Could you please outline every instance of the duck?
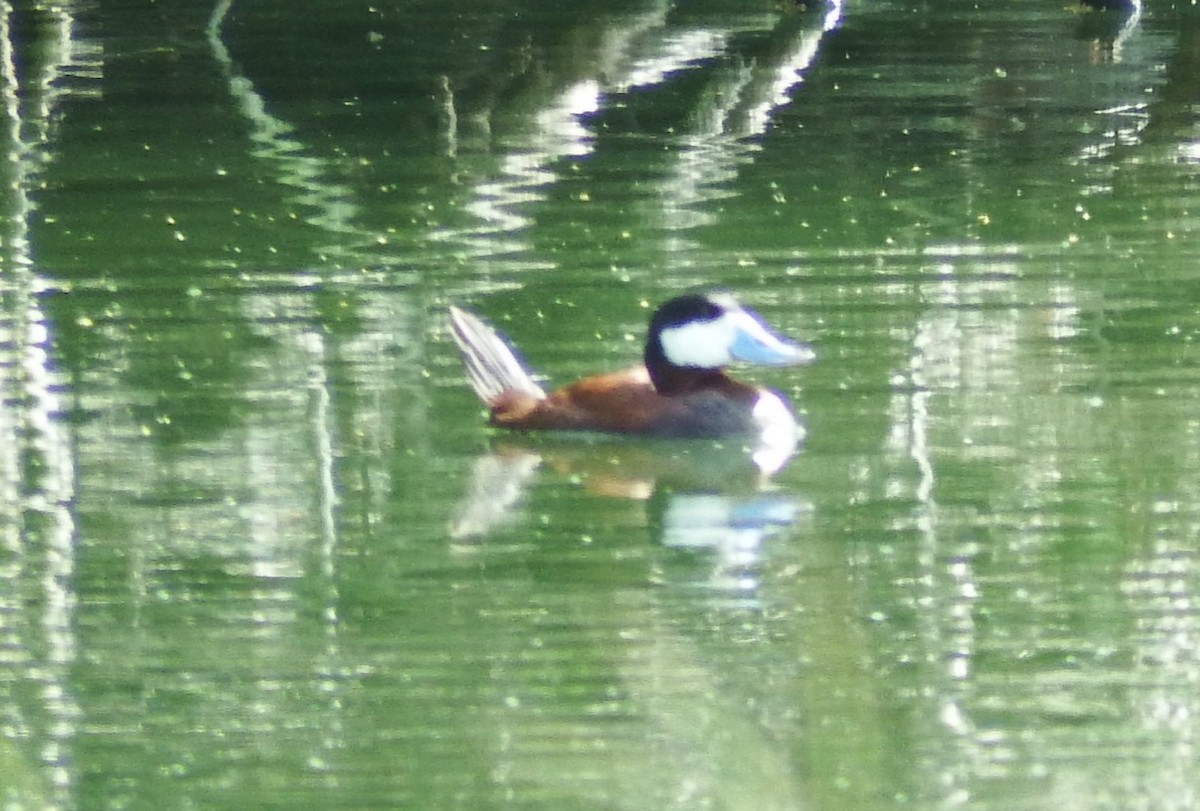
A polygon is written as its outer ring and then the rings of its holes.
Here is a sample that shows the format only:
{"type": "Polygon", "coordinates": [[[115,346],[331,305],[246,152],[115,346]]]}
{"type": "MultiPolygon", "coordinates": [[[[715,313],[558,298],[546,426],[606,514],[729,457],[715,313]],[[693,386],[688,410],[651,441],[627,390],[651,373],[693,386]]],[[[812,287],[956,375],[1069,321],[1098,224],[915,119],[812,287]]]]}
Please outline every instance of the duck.
{"type": "Polygon", "coordinates": [[[453,305],[448,309],[451,334],[462,355],[470,386],[488,409],[491,426],[522,432],[567,431],[672,439],[721,439],[743,435],[789,453],[804,434],[789,405],[778,392],[736,380],[725,369],[735,361],[776,367],[809,364],[816,356],[810,345],[779,336],[759,315],[743,307],[726,291],[681,294],[660,305],[649,320],[641,364],[622,370],[591,375],[547,393],[538,383],[504,337],[473,312],[453,305]]]}

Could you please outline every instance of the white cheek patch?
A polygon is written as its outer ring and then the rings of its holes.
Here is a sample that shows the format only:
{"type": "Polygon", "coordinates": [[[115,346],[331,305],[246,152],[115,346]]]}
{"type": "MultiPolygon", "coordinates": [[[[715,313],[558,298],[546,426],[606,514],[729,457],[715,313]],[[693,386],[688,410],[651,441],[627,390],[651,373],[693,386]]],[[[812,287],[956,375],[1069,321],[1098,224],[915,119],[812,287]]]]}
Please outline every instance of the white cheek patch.
{"type": "Polygon", "coordinates": [[[695,321],[664,329],[660,333],[660,341],[667,360],[675,366],[708,369],[715,369],[729,364],[733,360],[729,352],[738,328],[732,313],[725,313],[715,319],[706,321],[695,321]]]}

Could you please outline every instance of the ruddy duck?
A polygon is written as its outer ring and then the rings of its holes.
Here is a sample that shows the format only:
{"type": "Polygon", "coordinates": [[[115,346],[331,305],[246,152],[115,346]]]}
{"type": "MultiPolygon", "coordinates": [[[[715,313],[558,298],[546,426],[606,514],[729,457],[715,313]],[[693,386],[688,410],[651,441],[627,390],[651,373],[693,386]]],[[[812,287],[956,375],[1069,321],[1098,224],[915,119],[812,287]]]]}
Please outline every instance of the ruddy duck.
{"type": "Polygon", "coordinates": [[[651,316],[642,365],[622,371],[590,376],[547,394],[533,379],[502,338],[478,317],[456,306],[449,309],[453,335],[463,355],[471,386],[490,410],[491,425],[523,431],[568,430],[668,438],[717,438],[744,435],[792,452],[802,430],[782,398],[774,392],[734,380],[723,369],[734,360],[774,366],[805,364],[815,359],[811,347],[778,337],[757,317],[725,293],[687,294],[668,300],[651,316]]]}

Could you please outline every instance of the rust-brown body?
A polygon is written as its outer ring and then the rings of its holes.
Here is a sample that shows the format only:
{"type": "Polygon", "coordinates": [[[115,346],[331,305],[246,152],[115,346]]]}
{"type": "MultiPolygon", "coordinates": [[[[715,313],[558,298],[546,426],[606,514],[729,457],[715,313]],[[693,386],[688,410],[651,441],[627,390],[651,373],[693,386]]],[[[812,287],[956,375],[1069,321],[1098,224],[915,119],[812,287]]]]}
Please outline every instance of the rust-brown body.
{"type": "Polygon", "coordinates": [[[584,430],[626,434],[670,437],[719,436],[749,430],[751,426],[746,417],[759,393],[754,387],[734,381],[722,372],[693,372],[675,381],[675,385],[666,391],[656,390],[644,365],[621,371],[587,377],[552,392],[542,399],[514,390],[505,390],[488,403],[492,425],[517,430],[584,430]]]}

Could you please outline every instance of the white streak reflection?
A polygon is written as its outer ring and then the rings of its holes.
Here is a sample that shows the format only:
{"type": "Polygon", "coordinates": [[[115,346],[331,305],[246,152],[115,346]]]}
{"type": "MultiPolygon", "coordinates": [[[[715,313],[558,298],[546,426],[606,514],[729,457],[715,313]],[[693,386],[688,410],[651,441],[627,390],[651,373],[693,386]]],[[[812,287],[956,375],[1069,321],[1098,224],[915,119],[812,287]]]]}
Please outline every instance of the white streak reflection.
{"type": "Polygon", "coordinates": [[[62,420],[61,380],[54,371],[50,350],[50,334],[40,297],[47,285],[37,272],[29,235],[34,206],[30,197],[48,160],[53,118],[67,92],[64,76],[91,77],[97,74],[97,49],[77,42],[72,6],[68,3],[21,14],[38,14],[50,34],[33,57],[30,44],[21,41],[12,25],[17,12],[7,2],[0,5],[0,63],[3,73],[3,102],[7,116],[3,251],[0,261],[0,347],[7,349],[0,357],[0,471],[3,479],[4,546],[13,554],[18,576],[10,582],[37,582],[40,594],[25,596],[30,606],[38,605],[38,628],[15,628],[23,649],[40,652],[40,661],[29,662],[27,677],[39,686],[45,725],[37,737],[58,805],[65,805],[73,780],[70,765],[79,709],[69,685],[70,670],[78,656],[74,620],[77,596],[74,590],[76,545],[73,505],[76,475],[71,437],[62,420]]]}
{"type": "Polygon", "coordinates": [[[293,125],[271,114],[266,101],[249,79],[240,74],[221,37],[221,28],[234,0],[218,0],[207,26],[208,43],[214,59],[224,75],[231,95],[250,127],[249,137],[253,145],[251,153],[273,169],[280,183],[295,190],[295,203],[303,209],[314,212],[306,220],[337,237],[322,252],[334,256],[354,256],[352,247],[347,251],[345,235],[356,236],[362,246],[375,244],[376,237],[355,224],[358,206],[350,186],[332,179],[333,172],[327,160],[312,154],[310,148],[296,136],[293,125]]]}
{"type": "Polygon", "coordinates": [[[705,59],[717,56],[725,50],[728,39],[728,32],[703,29],[671,32],[659,38],[646,42],[648,52],[634,55],[630,65],[622,77],[611,84],[610,90],[618,93],[659,84],[670,75],[705,59]]]}
{"type": "MultiPolygon", "coordinates": [[[[687,122],[675,132],[681,148],[670,153],[667,169],[647,185],[652,191],[633,203],[632,219],[662,227],[668,254],[676,255],[687,246],[679,234],[710,220],[702,205],[726,197],[739,168],[758,148],[749,138],[763,134],[779,108],[789,103],[795,88],[813,62],[825,35],[840,23],[843,4],[838,0],[806,26],[797,28],[785,14],[749,15],[739,23],[725,20],[723,27],[679,24],[672,20],[670,5],[665,3],[612,23],[593,57],[594,73],[554,93],[524,117],[519,133],[506,139],[494,173],[474,184],[463,207],[474,219],[465,225],[440,227],[432,235],[435,240],[453,246],[461,258],[503,257],[510,263],[520,253],[534,253],[527,239],[536,219],[530,208],[547,198],[550,190],[561,178],[558,161],[593,157],[597,141],[585,117],[612,108],[637,105],[641,93],[666,84],[683,71],[705,69],[704,88],[691,106],[687,122]],[[767,31],[779,40],[767,55],[746,57],[734,51],[735,35],[743,30],[767,31]],[[645,217],[637,216],[641,206],[646,206],[645,217]]],[[[446,136],[454,154],[460,155],[462,142],[457,129],[464,116],[454,111],[444,119],[455,129],[446,136]]],[[[521,262],[522,268],[544,266],[543,260],[521,262]]],[[[502,111],[488,110],[478,117],[486,120],[502,111]]]]}
{"type": "Polygon", "coordinates": [[[1153,771],[1159,808],[1172,809],[1194,808],[1199,797],[1194,779],[1196,758],[1200,751],[1200,701],[1194,688],[1200,668],[1200,565],[1193,544],[1177,533],[1174,510],[1156,517],[1162,522],[1160,542],[1130,562],[1121,587],[1134,615],[1135,670],[1139,689],[1129,694],[1133,709],[1156,753],[1157,768],[1153,771]]]}

